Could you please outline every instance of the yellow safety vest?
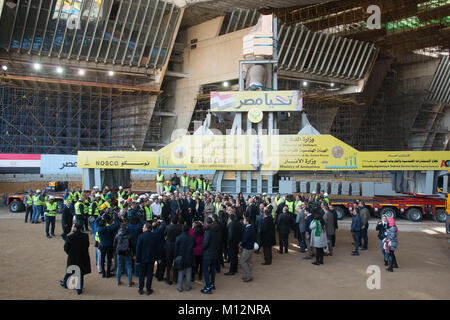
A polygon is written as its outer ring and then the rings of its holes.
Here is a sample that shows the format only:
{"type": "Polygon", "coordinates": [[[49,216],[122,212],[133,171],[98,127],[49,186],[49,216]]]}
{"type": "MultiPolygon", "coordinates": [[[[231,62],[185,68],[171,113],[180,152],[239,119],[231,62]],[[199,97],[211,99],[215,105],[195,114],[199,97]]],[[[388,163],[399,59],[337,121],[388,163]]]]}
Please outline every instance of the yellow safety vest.
{"type": "Polygon", "coordinates": [[[78,201],[77,201],[75,205],[75,215],[82,215],[84,212],[84,204],[82,202],[78,201]],[[83,206],[81,209],[80,206],[83,206]]]}
{"type": "Polygon", "coordinates": [[[26,195],[25,198],[25,202],[27,206],[32,206],[33,204],[33,200],[32,196],[28,195],[26,195]]]}
{"type": "Polygon", "coordinates": [[[291,213],[295,212],[294,211],[294,202],[292,201],[285,201],[285,203],[288,207],[288,211],[291,213]]]}
{"type": "Polygon", "coordinates": [[[184,177],[186,176],[181,176],[181,181],[182,187],[188,187],[189,185],[189,178],[188,176],[184,177]]]}
{"type": "Polygon", "coordinates": [[[218,203],[214,202],[213,206],[215,207],[216,214],[218,215],[221,208],[221,204],[220,202],[218,203]]]}
{"type": "Polygon", "coordinates": [[[99,215],[100,204],[99,203],[94,201],[94,202],[91,203],[89,207],[89,215],[92,216],[92,215],[97,216],[99,215]],[[94,213],[92,213],[93,205],[95,203],[96,203],[96,207],[94,213]]]}
{"type": "Polygon", "coordinates": [[[152,211],[151,207],[145,206],[144,208],[146,212],[146,221],[151,221],[152,219],[152,211]]]}
{"type": "Polygon", "coordinates": [[[45,212],[45,216],[56,216],[57,206],[58,206],[57,202],[53,202],[52,204],[48,202],[46,204],[46,208],[48,211],[49,212],[45,212]]]}
{"type": "Polygon", "coordinates": [[[159,175],[157,173],[157,185],[161,185],[162,187],[164,179],[164,178],[163,174],[159,175]]]}

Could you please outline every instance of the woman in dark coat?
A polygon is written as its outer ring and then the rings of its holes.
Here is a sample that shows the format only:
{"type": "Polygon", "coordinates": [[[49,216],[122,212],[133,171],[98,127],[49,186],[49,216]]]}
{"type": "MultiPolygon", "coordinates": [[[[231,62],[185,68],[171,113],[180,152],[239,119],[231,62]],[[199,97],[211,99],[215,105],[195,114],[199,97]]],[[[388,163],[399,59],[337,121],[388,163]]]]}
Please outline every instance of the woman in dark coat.
{"type": "Polygon", "coordinates": [[[272,261],[272,246],[276,244],[275,233],[275,226],[274,221],[271,215],[271,209],[269,212],[269,208],[266,207],[264,210],[264,218],[261,225],[260,236],[260,241],[263,248],[264,257],[265,263],[264,261],[263,265],[270,265],[272,261]]]}
{"type": "Polygon", "coordinates": [[[194,210],[193,215],[194,213],[194,221],[204,221],[204,202],[198,197],[197,197],[194,204],[193,208],[194,210]]]}
{"type": "MultiPolygon", "coordinates": [[[[83,287],[83,276],[87,274],[91,273],[91,268],[89,252],[89,236],[81,231],[81,227],[78,223],[74,223],[72,227],[72,232],[68,236],[64,246],[64,251],[68,254],[67,261],[67,268],[70,266],[77,266],[80,270],[79,285],[77,289],[77,294],[81,294],[83,287]]],[[[61,286],[67,288],[67,279],[76,271],[68,271],[71,273],[66,273],[64,280],[61,281],[61,286]]]]}

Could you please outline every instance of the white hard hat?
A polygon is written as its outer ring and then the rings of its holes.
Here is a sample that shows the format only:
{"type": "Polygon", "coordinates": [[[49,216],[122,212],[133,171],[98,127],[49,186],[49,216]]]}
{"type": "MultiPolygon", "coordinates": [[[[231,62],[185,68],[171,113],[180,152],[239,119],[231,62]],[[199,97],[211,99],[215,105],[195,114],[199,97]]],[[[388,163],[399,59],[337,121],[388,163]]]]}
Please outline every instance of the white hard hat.
{"type": "Polygon", "coordinates": [[[328,197],[328,193],[324,193],[324,196],[327,197],[328,197]]]}
{"type": "Polygon", "coordinates": [[[93,189],[99,189],[99,187],[98,186],[94,186],[93,189]]]}
{"type": "Polygon", "coordinates": [[[122,190],[124,188],[121,186],[119,186],[119,190],[122,190]]]}
{"type": "Polygon", "coordinates": [[[170,196],[170,193],[166,193],[166,196],[170,196]]]}
{"type": "Polygon", "coordinates": [[[160,200],[164,198],[162,196],[158,196],[158,200],[159,198],[160,200]]]}
{"type": "Polygon", "coordinates": [[[37,188],[36,193],[40,193],[41,191],[42,190],[38,189],[37,188]]]}
{"type": "Polygon", "coordinates": [[[95,195],[96,199],[98,196],[100,198],[101,197],[100,193],[96,193],[95,195]]]}
{"type": "Polygon", "coordinates": [[[315,194],[316,192],[317,191],[312,191],[312,194],[315,194]]]}
{"type": "Polygon", "coordinates": [[[50,200],[54,200],[54,196],[49,196],[48,199],[50,200]]]}

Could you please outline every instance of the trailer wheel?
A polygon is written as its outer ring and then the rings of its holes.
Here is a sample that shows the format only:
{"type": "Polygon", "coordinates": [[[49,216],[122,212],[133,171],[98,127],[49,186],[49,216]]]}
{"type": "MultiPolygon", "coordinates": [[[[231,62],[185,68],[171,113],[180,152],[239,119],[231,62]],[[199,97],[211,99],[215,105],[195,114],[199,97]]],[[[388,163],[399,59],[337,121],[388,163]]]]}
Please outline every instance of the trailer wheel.
{"type": "Polygon", "coordinates": [[[423,217],[422,211],[420,209],[416,208],[410,208],[406,211],[406,215],[408,219],[409,220],[414,222],[418,222],[422,221],[423,217]]]}
{"type": "Polygon", "coordinates": [[[345,209],[339,206],[336,206],[335,208],[337,216],[338,221],[339,220],[342,220],[344,218],[345,214],[345,209]]]}
{"type": "Polygon", "coordinates": [[[9,208],[11,212],[15,213],[23,211],[25,208],[23,204],[19,201],[13,201],[9,204],[9,208]]]}
{"type": "Polygon", "coordinates": [[[437,222],[445,223],[447,219],[447,214],[445,209],[443,208],[438,208],[440,209],[436,209],[436,212],[433,218],[437,222]]]}
{"type": "Polygon", "coordinates": [[[380,210],[380,216],[386,215],[389,219],[391,217],[395,219],[397,215],[395,209],[391,207],[385,207],[380,210]]]}

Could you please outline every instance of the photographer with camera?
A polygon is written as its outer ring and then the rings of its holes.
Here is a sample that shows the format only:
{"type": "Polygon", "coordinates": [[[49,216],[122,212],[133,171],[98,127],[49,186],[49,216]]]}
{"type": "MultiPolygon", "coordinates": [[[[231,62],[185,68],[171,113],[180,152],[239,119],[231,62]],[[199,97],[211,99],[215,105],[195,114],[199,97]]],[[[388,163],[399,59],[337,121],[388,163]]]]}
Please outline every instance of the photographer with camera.
{"type": "Polygon", "coordinates": [[[101,269],[102,277],[110,278],[112,275],[111,270],[113,251],[113,244],[115,232],[119,227],[119,221],[116,215],[112,211],[110,208],[104,214],[97,219],[96,223],[96,228],[98,232],[99,240],[99,247],[101,254],[101,269]],[[108,261],[106,263],[107,269],[105,273],[105,259],[108,261]]]}

